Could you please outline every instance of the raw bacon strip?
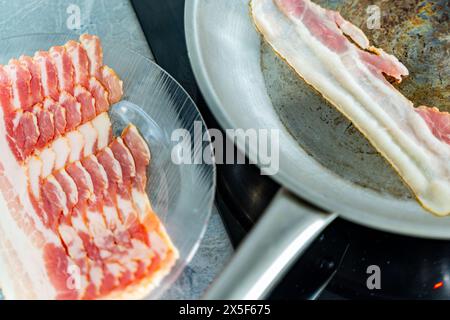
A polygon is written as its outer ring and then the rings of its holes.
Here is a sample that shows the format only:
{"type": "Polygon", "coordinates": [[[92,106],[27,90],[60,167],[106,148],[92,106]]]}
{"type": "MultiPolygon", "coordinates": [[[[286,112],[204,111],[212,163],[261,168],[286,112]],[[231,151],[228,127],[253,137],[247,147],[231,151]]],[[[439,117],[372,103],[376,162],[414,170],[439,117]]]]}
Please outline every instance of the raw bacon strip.
{"type": "Polygon", "coordinates": [[[67,200],[67,206],[70,212],[73,209],[78,202],[78,192],[77,187],[73,179],[67,173],[64,169],[60,169],[62,170],[57,171],[54,176],[55,178],[62,188],[66,196],[67,200]]]}
{"type": "Polygon", "coordinates": [[[41,198],[43,206],[43,210],[47,213],[48,221],[48,226],[53,230],[55,230],[59,224],[61,216],[68,213],[66,194],[58,182],[52,175],[45,180],[41,186],[41,198]]]}
{"type": "Polygon", "coordinates": [[[39,154],[39,158],[42,162],[42,165],[41,178],[45,178],[49,176],[54,171],[56,159],[56,154],[53,148],[50,147],[45,149],[39,154]]]}
{"type": "Polygon", "coordinates": [[[68,283],[72,282],[73,275],[70,273],[71,267],[76,265],[66,254],[65,250],[60,246],[50,243],[43,248],[43,260],[45,263],[46,269],[49,270],[51,283],[56,293],[53,299],[64,300],[68,300],[79,299],[80,294],[76,286],[68,286],[68,283]]]}
{"type": "Polygon", "coordinates": [[[60,137],[53,142],[51,147],[55,155],[54,170],[59,170],[65,167],[70,155],[71,150],[70,147],[69,140],[65,137],[60,137]]]}
{"type": "Polygon", "coordinates": [[[91,121],[93,127],[96,131],[98,135],[97,138],[97,142],[96,149],[101,150],[105,148],[109,145],[112,140],[112,126],[110,118],[108,114],[106,113],[102,113],[94,119],[91,121]]]}
{"type": "Polygon", "coordinates": [[[89,260],[82,240],[75,228],[65,223],[63,223],[59,226],[58,231],[64,243],[69,255],[75,264],[72,268],[73,272],[78,279],[74,279],[73,284],[74,287],[79,286],[78,291],[76,295],[73,295],[72,299],[80,299],[85,293],[89,284],[88,274],[89,272],[89,260]]]}
{"type": "Polygon", "coordinates": [[[94,196],[94,188],[92,180],[89,174],[84,168],[81,163],[78,161],[69,165],[66,169],[67,173],[71,176],[77,186],[79,203],[86,201],[90,199],[94,196]]]}
{"type": "Polygon", "coordinates": [[[354,124],[392,165],[413,191],[421,204],[430,211],[438,215],[450,215],[450,144],[436,136],[430,128],[441,127],[433,117],[429,117],[428,122],[417,112],[412,103],[399,92],[385,79],[384,74],[394,77],[398,81],[409,72],[396,58],[385,53],[380,49],[370,47],[358,29],[342,19],[338,14],[324,9],[308,0],[252,0],[252,15],[257,28],[271,45],[295,70],[305,81],[316,89],[354,124]],[[354,43],[348,39],[345,35],[353,39],[354,43]]]}
{"type": "Polygon", "coordinates": [[[82,120],[81,106],[79,102],[71,95],[64,91],[60,93],[59,102],[60,106],[66,110],[66,126],[65,131],[72,131],[81,124],[82,120]]]}
{"type": "MultiPolygon", "coordinates": [[[[118,218],[120,222],[119,226],[123,227],[118,230],[119,243],[128,243],[131,237],[135,237],[137,234],[130,234],[130,227],[134,225],[138,221],[135,206],[132,201],[131,196],[131,185],[124,184],[122,167],[118,160],[116,159],[112,150],[108,146],[98,154],[97,158],[99,162],[103,167],[108,177],[108,193],[105,198],[106,202],[116,207],[114,213],[118,214],[118,218]]],[[[140,239],[148,240],[145,235],[143,236],[139,236],[140,239]]]]}
{"type": "Polygon", "coordinates": [[[41,159],[35,156],[33,156],[29,161],[28,172],[29,184],[31,193],[35,199],[39,199],[40,197],[40,190],[41,176],[43,164],[41,159]]]}
{"type": "Polygon", "coordinates": [[[37,104],[34,108],[33,112],[36,116],[40,134],[38,140],[36,144],[36,149],[43,149],[48,143],[54,139],[55,131],[54,115],[48,110],[44,109],[41,104],[37,104]]]}
{"type": "Polygon", "coordinates": [[[78,42],[74,41],[68,41],[65,46],[68,54],[71,59],[73,64],[74,80],[75,84],[78,84],[86,88],[88,87],[88,82],[90,77],[89,68],[89,59],[86,52],[82,46],[78,42]]]}
{"type": "Polygon", "coordinates": [[[107,90],[109,94],[109,103],[112,104],[116,103],[120,101],[123,95],[123,83],[114,71],[114,70],[107,66],[103,66],[100,72],[101,76],[100,80],[103,85],[107,90]]]}
{"type": "MultiPolygon", "coordinates": [[[[98,153],[97,158],[99,162],[102,166],[107,174],[108,178],[108,193],[105,198],[110,205],[115,207],[117,204],[117,194],[119,186],[123,185],[122,174],[122,170],[119,162],[115,158],[113,153],[109,147],[106,147],[98,153]]],[[[119,220],[120,218],[122,223],[124,221],[119,214],[119,220]]]]}
{"type": "Polygon", "coordinates": [[[73,95],[74,85],[73,72],[72,61],[66,50],[63,46],[58,46],[50,48],[49,52],[52,59],[57,72],[58,81],[59,87],[59,91],[61,92],[65,91],[73,95]]]}
{"type": "Polygon", "coordinates": [[[69,164],[77,161],[81,159],[83,155],[83,151],[85,146],[85,142],[84,137],[82,133],[78,131],[72,131],[66,135],[66,137],[68,141],[70,150],[70,154],[68,160],[69,164]]]}
{"type": "Polygon", "coordinates": [[[12,119],[14,112],[15,114],[16,109],[13,103],[12,94],[12,85],[6,70],[0,64],[0,107],[4,114],[6,131],[6,137],[8,144],[16,158],[20,161],[23,160],[21,152],[18,148],[13,136],[14,136],[13,129],[13,123],[12,119]]]}
{"type": "Polygon", "coordinates": [[[78,188],[78,192],[82,195],[79,200],[77,206],[81,211],[85,217],[86,222],[88,226],[88,232],[84,231],[82,235],[83,237],[84,245],[90,253],[88,255],[96,269],[90,269],[96,271],[93,289],[96,295],[101,293],[101,288],[106,288],[111,290],[111,286],[114,286],[115,280],[108,272],[102,259],[106,258],[104,252],[111,252],[116,247],[114,241],[111,231],[106,227],[104,219],[98,207],[100,204],[98,197],[99,189],[103,179],[107,179],[106,176],[102,176],[100,172],[93,172],[92,162],[86,159],[82,163],[78,162],[68,169],[78,188]]]}
{"type": "Polygon", "coordinates": [[[99,114],[108,111],[110,105],[109,102],[109,96],[108,92],[103,86],[96,78],[92,77],[91,77],[89,81],[89,90],[91,93],[95,100],[96,113],[99,114]]]}
{"type": "Polygon", "coordinates": [[[40,134],[38,125],[36,117],[32,112],[25,112],[19,116],[19,120],[14,132],[14,138],[18,148],[22,155],[22,159],[28,157],[33,151],[35,146],[38,141],[40,134]]]}
{"type": "Polygon", "coordinates": [[[166,236],[164,230],[160,225],[157,218],[152,209],[147,196],[145,192],[146,178],[139,176],[146,173],[146,169],[150,161],[150,152],[144,140],[134,126],[131,125],[122,132],[122,136],[134,159],[136,170],[136,174],[132,181],[132,196],[134,204],[138,211],[140,223],[136,221],[130,226],[129,231],[132,236],[147,244],[151,243],[155,254],[150,264],[143,267],[146,268],[154,268],[158,265],[158,261],[166,259],[171,259],[172,252],[166,249],[165,243],[171,242],[166,236]]]}
{"type": "Polygon", "coordinates": [[[80,103],[81,107],[82,123],[84,123],[91,120],[95,118],[96,114],[95,104],[95,100],[91,94],[87,89],[81,85],[77,85],[74,90],[74,95],[77,101],[80,103]]]}
{"type": "Polygon", "coordinates": [[[150,162],[151,156],[148,146],[139,133],[136,127],[130,124],[124,131],[122,135],[122,138],[125,144],[130,151],[134,159],[136,170],[136,186],[140,192],[146,193],[145,192],[147,181],[147,174],[146,170],[150,162]]]}
{"type": "Polygon", "coordinates": [[[8,115],[17,109],[14,104],[12,100],[12,84],[7,72],[4,67],[0,65],[0,106],[4,111],[5,115],[8,115]]]}
{"type": "Polygon", "coordinates": [[[28,56],[21,56],[19,60],[22,65],[29,71],[31,76],[30,85],[30,93],[31,105],[34,105],[38,103],[42,102],[43,98],[42,93],[41,80],[40,71],[38,67],[32,58],[28,56]]]}
{"type": "MultiPolygon", "coordinates": [[[[96,242],[99,248],[104,248],[103,252],[112,258],[116,258],[116,254],[123,255],[125,251],[117,250],[113,247],[108,247],[108,244],[111,244],[111,237],[120,245],[124,248],[127,247],[130,249],[125,249],[129,256],[131,251],[140,252],[134,259],[138,259],[143,266],[147,266],[151,264],[149,252],[151,252],[147,246],[149,242],[146,230],[136,219],[127,227],[122,224],[116,214],[115,208],[106,205],[106,203],[111,203],[107,200],[110,195],[109,184],[107,172],[100,163],[95,156],[90,156],[81,162],[91,176],[94,184],[94,191],[96,195],[96,199],[106,200],[102,209],[104,221],[102,219],[96,223],[113,223],[115,227],[113,233],[107,233],[99,236],[102,240],[96,242]],[[115,217],[108,219],[105,214],[109,210],[114,210],[115,217]],[[131,247],[129,247],[130,242],[129,235],[136,239],[131,241],[131,247]],[[145,250],[140,250],[137,248],[144,246],[145,250]],[[126,231],[126,239],[123,238],[126,231]]],[[[139,269],[138,264],[128,268],[134,270],[132,278],[130,275],[130,280],[139,276],[139,269]]],[[[122,261],[125,257],[117,260],[122,261]]],[[[117,177],[112,178],[117,179],[117,177]]]]}
{"type": "Polygon", "coordinates": [[[27,68],[22,65],[18,60],[12,59],[9,64],[4,67],[5,72],[6,71],[11,82],[13,104],[15,109],[23,109],[28,112],[32,106],[32,103],[30,93],[30,87],[31,75],[27,68]]]}
{"type": "Polygon", "coordinates": [[[66,131],[67,124],[66,115],[66,109],[64,109],[61,105],[50,98],[46,98],[44,101],[43,106],[44,104],[44,109],[47,110],[53,114],[55,131],[54,130],[54,135],[55,137],[63,135],[66,131]]]}
{"type": "Polygon", "coordinates": [[[82,34],[80,38],[81,45],[87,54],[89,61],[89,72],[92,77],[100,78],[100,69],[103,65],[103,53],[100,40],[96,35],[82,34]]]}
{"type": "Polygon", "coordinates": [[[83,156],[86,157],[96,152],[97,150],[98,131],[95,129],[90,121],[78,128],[78,131],[83,135],[84,139],[84,147],[83,156]]]}
{"type": "MultiPolygon", "coordinates": [[[[60,170],[55,176],[57,180],[60,184],[66,195],[68,208],[72,212],[72,216],[59,226],[59,232],[68,250],[71,257],[76,263],[82,275],[90,275],[88,276],[84,276],[82,288],[82,292],[88,291],[90,276],[91,269],[91,267],[97,264],[88,257],[92,255],[92,241],[84,224],[84,218],[81,217],[78,209],[73,210],[80,202],[78,196],[78,189],[74,179],[64,170],[60,170]],[[87,253],[89,249],[91,253],[87,253]]],[[[72,174],[77,174],[75,170],[72,169],[72,174]]],[[[96,290],[92,286],[89,290],[96,290]]]]}
{"type": "MultiPolygon", "coordinates": [[[[134,231],[131,229],[126,230],[127,226],[121,223],[120,219],[117,215],[118,212],[116,206],[117,199],[112,198],[117,194],[110,194],[110,191],[108,187],[110,184],[108,175],[106,170],[95,156],[91,155],[83,160],[82,163],[91,176],[94,186],[94,191],[97,201],[100,201],[102,207],[101,211],[103,216],[104,222],[115,225],[115,227],[120,229],[112,229],[120,232],[114,237],[116,242],[123,246],[129,245],[129,239],[127,234],[125,239],[122,237],[124,236],[121,232],[125,232],[134,231]],[[106,211],[110,211],[115,216],[106,216],[106,211]],[[120,230],[121,227],[125,227],[125,230],[120,230]]],[[[143,239],[147,244],[149,240],[145,238],[145,235],[140,235],[138,239],[143,239]]],[[[113,181],[117,181],[116,172],[114,174],[113,181]]],[[[135,223],[138,223],[137,219],[135,223]]]]}
{"type": "Polygon", "coordinates": [[[132,195],[135,205],[139,213],[140,221],[146,223],[145,220],[152,211],[148,197],[146,193],[147,177],[147,168],[150,162],[151,157],[149,148],[135,126],[131,125],[126,128],[122,134],[122,138],[126,146],[130,151],[133,157],[136,170],[136,174],[133,180],[132,195]]]}
{"type": "Polygon", "coordinates": [[[81,44],[87,54],[90,64],[89,72],[91,76],[89,83],[89,88],[96,100],[101,99],[101,101],[97,103],[97,113],[106,111],[104,107],[108,104],[113,104],[120,101],[123,94],[122,82],[113,70],[107,66],[103,66],[103,53],[100,40],[98,37],[85,34],[80,37],[81,44]],[[96,83],[97,81],[101,82],[96,83]]]}
{"type": "Polygon", "coordinates": [[[53,62],[49,53],[44,51],[37,51],[34,56],[34,60],[39,69],[43,94],[44,97],[47,97],[57,101],[59,100],[59,88],[57,72],[56,68],[53,62]]]}

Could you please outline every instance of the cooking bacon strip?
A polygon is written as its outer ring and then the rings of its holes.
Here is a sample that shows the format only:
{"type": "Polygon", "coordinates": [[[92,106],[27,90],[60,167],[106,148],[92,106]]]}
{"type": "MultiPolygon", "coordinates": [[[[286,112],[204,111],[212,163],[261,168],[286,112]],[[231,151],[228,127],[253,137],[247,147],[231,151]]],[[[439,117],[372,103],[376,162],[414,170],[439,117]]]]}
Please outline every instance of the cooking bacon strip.
{"type": "Polygon", "coordinates": [[[385,73],[399,81],[408,74],[407,69],[394,57],[385,53],[380,49],[371,47],[362,32],[335,12],[326,10],[308,0],[252,0],[252,15],[257,28],[274,49],[286,60],[305,81],[316,89],[353,123],[391,164],[413,191],[420,202],[426,209],[438,215],[450,215],[450,146],[441,135],[440,123],[434,113],[417,111],[411,102],[393,87],[385,78],[385,73]],[[354,41],[348,40],[347,35],[354,41]]]}

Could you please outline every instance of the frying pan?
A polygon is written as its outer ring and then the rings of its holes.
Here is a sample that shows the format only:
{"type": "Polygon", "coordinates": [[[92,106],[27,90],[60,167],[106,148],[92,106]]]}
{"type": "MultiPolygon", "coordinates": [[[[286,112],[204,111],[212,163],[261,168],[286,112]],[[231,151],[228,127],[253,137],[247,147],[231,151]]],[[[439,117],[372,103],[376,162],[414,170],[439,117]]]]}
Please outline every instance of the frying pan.
{"type": "MultiPolygon", "coordinates": [[[[450,217],[438,218],[423,210],[394,171],[351,124],[300,79],[269,49],[255,29],[249,14],[248,0],[187,0],[185,11],[186,37],[191,62],[200,87],[213,113],[224,128],[261,129],[275,129],[279,131],[279,170],[273,177],[283,187],[238,251],[221,276],[207,293],[206,298],[237,299],[262,299],[291,264],[320,232],[338,216],[369,227],[411,236],[450,240],[450,217]]],[[[339,10],[348,19],[361,26],[374,43],[397,55],[406,65],[414,76],[406,80],[400,89],[415,102],[438,106],[448,110],[448,98],[450,91],[447,80],[449,69],[448,6],[445,1],[398,1],[395,8],[385,1],[370,1],[370,4],[378,4],[382,12],[381,30],[368,30],[363,25],[367,12],[368,1],[315,1],[326,7],[339,10]],[[438,94],[423,94],[425,89],[438,94]]],[[[237,147],[253,161],[262,167],[256,146],[237,138],[237,147]]]]}

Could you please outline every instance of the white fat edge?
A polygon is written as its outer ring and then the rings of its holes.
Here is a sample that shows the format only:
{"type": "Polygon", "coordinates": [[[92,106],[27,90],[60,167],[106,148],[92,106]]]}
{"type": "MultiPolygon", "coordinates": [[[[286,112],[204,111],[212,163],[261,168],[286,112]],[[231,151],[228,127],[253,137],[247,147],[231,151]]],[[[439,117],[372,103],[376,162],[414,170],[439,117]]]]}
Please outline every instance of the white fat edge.
{"type": "Polygon", "coordinates": [[[94,284],[96,288],[100,288],[103,280],[103,271],[101,267],[97,264],[93,265],[92,265],[89,272],[90,278],[93,284],[94,284]]]}
{"type": "Polygon", "coordinates": [[[83,135],[85,144],[84,145],[84,151],[83,156],[86,157],[92,154],[93,154],[95,145],[97,142],[98,134],[96,130],[90,122],[88,122],[78,127],[78,131],[83,135]]]}
{"type": "Polygon", "coordinates": [[[89,209],[87,209],[86,214],[86,216],[88,220],[88,227],[90,231],[90,235],[96,240],[100,240],[104,238],[108,235],[109,235],[109,232],[106,227],[105,222],[101,213],[101,212],[96,211],[89,209]]]}
{"type": "Polygon", "coordinates": [[[103,208],[103,211],[107,227],[111,230],[116,230],[117,227],[120,226],[121,222],[118,215],[117,209],[113,206],[106,206],[106,204],[103,208]]]}
{"type": "Polygon", "coordinates": [[[150,232],[149,233],[149,237],[151,245],[152,250],[162,259],[166,258],[167,253],[170,248],[168,244],[161,237],[157,232],[153,231],[152,231],[150,232]]]}
{"type": "Polygon", "coordinates": [[[106,267],[110,274],[111,273],[115,278],[119,278],[122,274],[125,271],[123,265],[122,267],[119,263],[115,263],[114,262],[106,264],[106,267]]]}
{"type": "Polygon", "coordinates": [[[81,82],[81,74],[79,70],[79,64],[80,66],[79,60],[80,62],[79,50],[80,50],[77,46],[73,46],[73,47],[66,48],[68,54],[72,62],[74,74],[75,83],[77,83],[77,84],[81,82]]]}
{"type": "Polygon", "coordinates": [[[87,171],[83,166],[80,161],[76,161],[78,162],[75,162],[75,166],[76,166],[82,171],[90,192],[91,194],[90,196],[92,199],[94,191],[94,187],[92,179],[90,175],[87,171]]]}
{"type": "MultiPolygon", "coordinates": [[[[0,194],[0,211],[4,214],[0,214],[0,226],[2,233],[0,236],[6,239],[11,239],[10,242],[21,263],[21,266],[32,281],[32,282],[28,284],[28,290],[34,292],[39,298],[46,299],[53,299],[56,295],[56,291],[52,286],[47,274],[42,248],[36,248],[30,239],[30,235],[25,233],[16,223],[9,213],[6,202],[1,193],[0,194]]],[[[13,273],[1,274],[2,281],[2,285],[6,284],[2,278],[8,277],[14,284],[15,275],[15,270],[9,270],[13,273]]],[[[22,298],[8,292],[8,287],[3,287],[5,296],[18,299],[22,298]]],[[[5,253],[1,253],[0,256],[1,256],[5,253]]]]}
{"type": "Polygon", "coordinates": [[[15,110],[21,109],[21,106],[19,98],[19,92],[17,84],[18,77],[17,76],[17,71],[16,66],[8,64],[8,65],[3,66],[6,71],[10,79],[11,83],[12,101],[12,105],[15,110]]]}
{"type": "Polygon", "coordinates": [[[56,156],[55,161],[54,168],[55,170],[59,170],[65,167],[66,164],[70,154],[71,150],[68,139],[65,137],[58,137],[52,144],[52,148],[56,156]]]}
{"type": "Polygon", "coordinates": [[[42,162],[43,166],[42,167],[42,172],[41,176],[42,178],[46,178],[48,176],[52,173],[55,166],[56,156],[55,152],[54,152],[53,148],[49,147],[46,148],[40,152],[39,157],[42,162]]]}
{"type": "Polygon", "coordinates": [[[69,254],[74,260],[83,259],[87,258],[86,252],[84,248],[83,242],[74,228],[66,224],[61,224],[58,228],[61,237],[66,245],[68,249],[69,254]]]}
{"type": "Polygon", "coordinates": [[[29,161],[28,164],[28,171],[29,181],[31,186],[31,190],[33,194],[36,199],[40,199],[40,179],[42,171],[43,165],[42,161],[37,157],[36,156],[32,156],[29,161]]]}
{"type": "Polygon", "coordinates": [[[130,215],[134,213],[135,209],[131,201],[132,200],[125,199],[123,198],[119,195],[117,195],[117,207],[121,213],[123,217],[123,221],[127,221],[127,219],[130,215]]]}
{"type": "Polygon", "coordinates": [[[114,154],[112,150],[108,147],[107,146],[104,150],[105,153],[111,158],[112,162],[112,167],[113,171],[117,173],[117,174],[120,178],[120,182],[121,184],[123,179],[122,170],[120,164],[114,156],[114,154]]]}
{"type": "Polygon", "coordinates": [[[70,188],[72,191],[72,193],[68,195],[66,193],[66,196],[70,198],[70,202],[73,203],[77,203],[78,201],[78,193],[77,186],[75,182],[71,176],[69,175],[65,169],[61,169],[59,172],[60,175],[70,184],[70,188]]]}
{"type": "Polygon", "coordinates": [[[13,129],[14,131],[17,127],[19,123],[21,118],[23,115],[23,110],[17,110],[13,119],[12,120],[13,125],[13,129]]]}
{"type": "Polygon", "coordinates": [[[107,112],[104,112],[99,115],[94,119],[92,120],[92,124],[98,133],[97,146],[99,150],[103,149],[108,146],[110,137],[111,128],[111,123],[110,118],[107,112]]]}
{"type": "Polygon", "coordinates": [[[136,262],[143,262],[146,267],[150,266],[151,262],[151,261],[154,256],[153,248],[149,248],[146,244],[139,240],[135,239],[131,239],[132,247],[128,251],[128,257],[136,262]]]}
{"type": "Polygon", "coordinates": [[[11,300],[16,300],[20,298],[24,293],[22,282],[17,281],[17,275],[13,276],[16,271],[16,267],[13,263],[8,251],[3,243],[4,241],[3,237],[4,233],[1,229],[1,224],[0,227],[0,287],[5,298],[11,300]]]}
{"type": "Polygon", "coordinates": [[[69,210],[68,211],[67,197],[62,187],[53,175],[51,175],[47,178],[47,182],[52,184],[54,185],[59,196],[57,197],[61,199],[61,204],[63,207],[63,214],[66,215],[67,215],[69,210]]]}
{"type": "Polygon", "coordinates": [[[89,159],[92,161],[96,164],[98,171],[102,179],[105,183],[105,184],[107,187],[109,183],[107,174],[104,168],[99,162],[96,156],[90,154],[89,159]]]}
{"type": "MultiPolygon", "coordinates": [[[[134,249],[129,249],[127,252],[127,254],[121,257],[120,262],[120,263],[125,269],[129,271],[133,274],[138,270],[138,264],[131,251],[134,249]]],[[[147,267],[149,264],[150,263],[146,263],[147,267]]],[[[147,249],[147,254],[149,251],[147,247],[147,249]]],[[[146,262],[146,260],[141,261],[144,262],[146,262]]]]}
{"type": "Polygon", "coordinates": [[[51,57],[53,62],[56,69],[59,87],[59,91],[63,91],[66,86],[64,75],[63,60],[62,54],[59,52],[54,50],[53,46],[49,51],[51,57]]]}
{"type": "MultiPolygon", "coordinates": [[[[254,8],[254,15],[259,28],[262,29],[267,39],[289,62],[306,81],[314,86],[330,100],[365,133],[375,145],[401,171],[402,175],[415,190],[419,197],[425,194],[432,194],[436,195],[436,191],[431,193],[429,188],[436,185],[436,161],[432,154],[428,154],[405,134],[401,132],[396,138],[400,137],[401,147],[397,144],[392,142],[393,137],[386,128],[398,128],[396,121],[387,115],[381,106],[376,106],[373,102],[352,78],[348,76],[348,71],[343,67],[339,56],[327,48],[311,35],[307,28],[297,22],[294,33],[293,25],[286,21],[286,17],[275,8],[272,17],[264,14],[264,19],[258,19],[258,8],[254,8]],[[339,79],[342,83],[343,76],[351,92],[356,90],[357,94],[350,95],[346,90],[339,87],[343,84],[335,81],[339,79]],[[300,41],[301,46],[295,46],[295,40],[300,41]],[[290,41],[286,41],[286,34],[291,37],[290,41]],[[410,155],[402,149],[408,148],[410,155]],[[419,158],[420,168],[416,165],[419,158]],[[271,23],[264,23],[272,18],[271,23]],[[325,69],[323,64],[328,65],[328,69],[325,69]],[[308,60],[308,65],[302,62],[308,60]],[[411,155],[417,160],[412,160],[411,155]],[[319,57],[323,61],[317,61],[319,57]],[[371,113],[375,113],[375,118],[371,113]]],[[[443,188],[441,184],[437,188],[441,199],[450,199],[450,187],[443,188]]],[[[435,199],[434,211],[448,213],[450,204],[438,204],[435,199]]],[[[417,120],[418,118],[413,109],[409,108],[410,117],[417,120]]],[[[274,5],[267,2],[266,6],[274,5]]],[[[430,136],[430,139],[438,140],[430,136]]],[[[444,165],[448,165],[448,161],[444,165]]]]}
{"type": "Polygon", "coordinates": [[[72,224],[73,228],[79,232],[82,232],[86,234],[89,234],[89,231],[83,218],[79,215],[76,216],[72,216],[71,219],[72,224]]]}
{"type": "Polygon", "coordinates": [[[116,140],[118,144],[122,145],[123,148],[128,159],[128,161],[132,166],[130,176],[132,180],[136,177],[136,167],[134,158],[131,152],[124,142],[122,138],[120,137],[119,136],[116,140]]]}
{"type": "Polygon", "coordinates": [[[101,75],[102,81],[106,82],[107,86],[111,85],[110,89],[113,89],[114,84],[111,83],[117,82],[119,86],[121,92],[123,95],[123,82],[117,75],[113,69],[106,65],[103,65],[101,69],[101,75]],[[110,81],[107,80],[110,79],[110,81]]]}
{"type": "Polygon", "coordinates": [[[34,59],[38,67],[39,72],[41,80],[41,84],[43,91],[44,96],[50,96],[50,90],[48,85],[47,68],[46,64],[46,60],[44,57],[40,56],[35,56],[34,59]]]}
{"type": "Polygon", "coordinates": [[[70,163],[76,162],[76,161],[80,160],[81,157],[83,152],[85,142],[84,141],[84,135],[77,131],[72,131],[67,134],[66,137],[68,141],[70,149],[69,162],[70,163]]]}
{"type": "Polygon", "coordinates": [[[138,212],[140,221],[145,221],[145,218],[150,210],[151,210],[150,202],[146,193],[141,192],[136,188],[133,187],[131,193],[134,205],[138,212]]]}
{"type": "Polygon", "coordinates": [[[89,68],[90,75],[95,76],[100,67],[102,66],[103,62],[101,48],[99,48],[100,52],[98,57],[100,60],[97,59],[96,50],[96,40],[81,38],[80,37],[81,46],[83,47],[87,54],[89,62],[90,70],[89,68]]]}
{"type": "MultiPolygon", "coordinates": [[[[141,142],[141,143],[145,150],[144,151],[146,155],[149,159],[150,162],[151,160],[151,153],[148,144],[139,132],[137,128],[133,125],[129,126],[127,130],[128,130],[134,134],[141,142]]],[[[126,147],[129,149],[131,149],[127,147],[129,146],[126,147]]],[[[130,151],[131,153],[131,150],[130,151]]]]}
{"type": "MultiPolygon", "coordinates": [[[[0,236],[0,250],[1,254],[0,259],[0,282],[4,298],[11,300],[36,300],[39,294],[31,290],[29,285],[31,281],[28,274],[25,273],[18,258],[17,252],[14,251],[10,240],[0,236]]],[[[0,229],[0,234],[4,234],[2,230],[0,229]]]]}

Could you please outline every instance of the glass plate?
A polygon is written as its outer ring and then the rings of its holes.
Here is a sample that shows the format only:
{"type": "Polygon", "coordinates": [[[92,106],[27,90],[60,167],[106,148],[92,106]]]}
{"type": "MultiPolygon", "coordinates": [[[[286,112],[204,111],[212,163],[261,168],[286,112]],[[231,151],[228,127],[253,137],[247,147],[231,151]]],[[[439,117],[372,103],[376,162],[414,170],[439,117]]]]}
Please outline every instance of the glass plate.
{"type": "MultiPolygon", "coordinates": [[[[148,181],[147,190],[153,207],[166,228],[169,235],[179,252],[180,257],[168,276],[166,276],[158,287],[148,295],[146,299],[157,299],[175,282],[195,253],[204,234],[211,212],[214,197],[215,183],[215,165],[203,162],[199,164],[175,164],[171,159],[172,152],[179,142],[171,139],[172,133],[178,129],[184,129],[194,138],[194,124],[201,125],[205,134],[206,127],[195,104],[181,86],[169,75],[152,61],[135,52],[113,43],[103,42],[104,63],[114,69],[124,83],[124,96],[122,101],[112,106],[110,112],[114,134],[118,136],[128,123],[132,123],[138,128],[150,147],[152,159],[148,172],[148,181]]],[[[62,45],[71,39],[78,40],[77,35],[55,34],[34,34],[4,39],[0,41],[0,64],[5,64],[12,58],[18,58],[21,54],[32,55],[38,50],[48,50],[51,46],[62,45]]],[[[209,134],[206,134],[192,149],[192,159],[202,159],[204,152],[210,155],[212,151],[209,134]]]]}

